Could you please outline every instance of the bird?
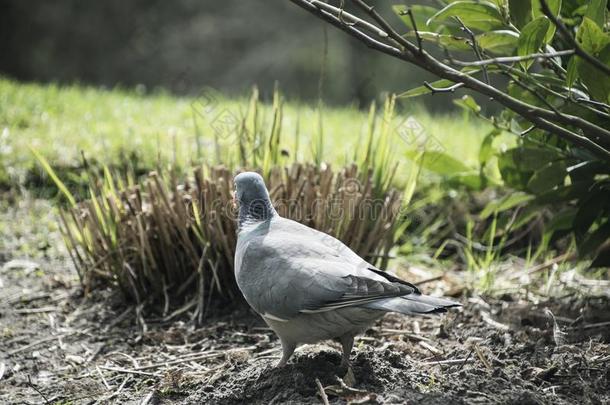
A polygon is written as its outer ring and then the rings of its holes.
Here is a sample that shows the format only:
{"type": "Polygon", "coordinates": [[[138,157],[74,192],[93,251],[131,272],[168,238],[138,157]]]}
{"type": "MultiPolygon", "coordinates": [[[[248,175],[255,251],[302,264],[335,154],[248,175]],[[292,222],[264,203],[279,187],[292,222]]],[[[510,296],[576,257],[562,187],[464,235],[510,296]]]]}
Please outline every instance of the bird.
{"type": "Polygon", "coordinates": [[[285,366],[298,346],[326,340],[339,341],[342,347],[341,366],[351,370],[350,357],[355,338],[388,312],[395,312],[408,315],[446,312],[448,308],[459,307],[459,303],[446,299],[423,295],[416,286],[384,271],[367,262],[339,240],[330,235],[279,215],[273,206],[263,178],[257,172],[243,172],[234,177],[234,201],[237,207],[237,241],[235,255],[235,274],[237,285],[247,302],[279,337],[283,353],[277,367],[285,366]]]}

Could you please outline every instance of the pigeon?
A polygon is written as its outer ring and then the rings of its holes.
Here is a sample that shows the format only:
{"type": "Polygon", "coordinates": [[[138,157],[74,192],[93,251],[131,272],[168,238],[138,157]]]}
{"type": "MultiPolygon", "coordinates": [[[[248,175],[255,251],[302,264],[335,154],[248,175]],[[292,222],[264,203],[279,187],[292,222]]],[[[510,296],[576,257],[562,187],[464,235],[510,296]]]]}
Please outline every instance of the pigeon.
{"type": "Polygon", "coordinates": [[[234,178],[234,200],[238,207],[238,232],[235,256],[235,274],[237,285],[248,303],[279,337],[282,348],[282,357],[276,367],[284,367],[299,344],[308,344],[331,339],[340,342],[343,352],[340,367],[350,367],[350,356],[355,336],[362,333],[387,312],[395,312],[407,315],[446,312],[448,308],[461,306],[455,301],[423,295],[415,285],[400,279],[368,263],[336,238],[279,215],[273,206],[263,178],[255,172],[242,172],[234,178]]]}

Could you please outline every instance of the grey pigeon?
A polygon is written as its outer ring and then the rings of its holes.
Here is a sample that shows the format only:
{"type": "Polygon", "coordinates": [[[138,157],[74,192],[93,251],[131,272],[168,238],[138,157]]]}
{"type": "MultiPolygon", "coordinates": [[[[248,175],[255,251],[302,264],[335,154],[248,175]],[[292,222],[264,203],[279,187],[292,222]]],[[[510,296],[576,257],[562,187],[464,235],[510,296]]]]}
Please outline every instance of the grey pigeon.
{"type": "Polygon", "coordinates": [[[280,216],[273,207],[262,177],[255,172],[244,172],[235,177],[235,199],[239,206],[237,246],[235,256],[235,272],[237,284],[249,304],[280,338],[284,354],[277,366],[284,366],[298,345],[332,339],[340,341],[343,351],[341,367],[349,367],[349,359],[355,336],[361,333],[387,312],[396,312],[404,314],[425,314],[445,312],[447,308],[459,306],[456,302],[445,299],[422,295],[417,287],[385,272],[366,262],[340,241],[331,236],[280,216]]]}

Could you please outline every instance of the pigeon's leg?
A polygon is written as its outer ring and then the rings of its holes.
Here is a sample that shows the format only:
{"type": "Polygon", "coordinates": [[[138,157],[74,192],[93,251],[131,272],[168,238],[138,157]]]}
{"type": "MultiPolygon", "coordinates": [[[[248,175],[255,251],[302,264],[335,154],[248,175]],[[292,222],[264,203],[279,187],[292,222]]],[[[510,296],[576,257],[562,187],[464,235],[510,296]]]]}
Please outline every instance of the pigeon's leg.
{"type": "Polygon", "coordinates": [[[345,367],[350,368],[350,355],[353,347],[354,341],[354,337],[350,335],[345,335],[340,338],[340,340],[342,347],[343,352],[340,367],[345,367]]]}
{"type": "Polygon", "coordinates": [[[280,339],[282,347],[282,357],[278,364],[276,366],[277,368],[282,367],[285,365],[295,350],[296,348],[296,344],[291,342],[288,342],[282,339],[280,339]]]}

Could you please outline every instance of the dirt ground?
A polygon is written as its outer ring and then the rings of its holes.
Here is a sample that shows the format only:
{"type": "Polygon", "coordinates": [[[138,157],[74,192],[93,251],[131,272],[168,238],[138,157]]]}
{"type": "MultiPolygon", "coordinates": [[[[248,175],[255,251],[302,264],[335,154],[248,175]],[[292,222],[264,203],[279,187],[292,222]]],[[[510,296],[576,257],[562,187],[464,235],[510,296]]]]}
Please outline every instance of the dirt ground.
{"type": "Polygon", "coordinates": [[[461,299],[465,306],[442,317],[421,318],[387,315],[357,341],[353,353],[353,379],[343,378],[345,371],[338,368],[340,357],[338,345],[331,343],[300,347],[286,367],[273,368],[279,357],[279,341],[257,316],[245,308],[217,310],[204,327],[194,328],[177,314],[173,319],[147,318],[145,324],[137,322],[137,308],[123,306],[119,297],[109,291],[98,291],[85,298],[70,264],[60,252],[54,257],[33,261],[15,260],[6,248],[0,251],[0,404],[78,404],[111,403],[136,404],[212,404],[323,403],[325,396],[330,404],[403,404],[421,404],[539,404],[610,403],[610,301],[605,297],[583,298],[573,292],[554,300],[524,299],[509,295],[498,298],[473,297],[461,299]]]}

